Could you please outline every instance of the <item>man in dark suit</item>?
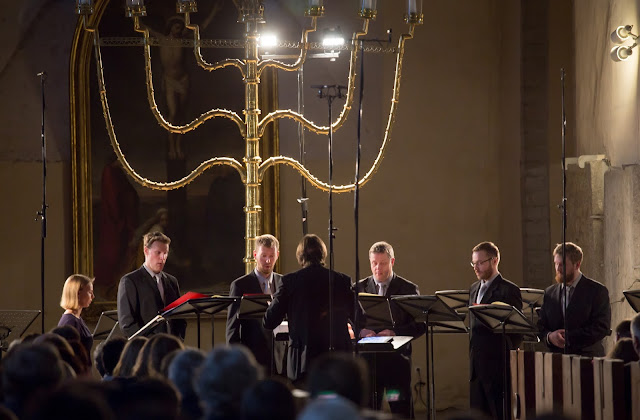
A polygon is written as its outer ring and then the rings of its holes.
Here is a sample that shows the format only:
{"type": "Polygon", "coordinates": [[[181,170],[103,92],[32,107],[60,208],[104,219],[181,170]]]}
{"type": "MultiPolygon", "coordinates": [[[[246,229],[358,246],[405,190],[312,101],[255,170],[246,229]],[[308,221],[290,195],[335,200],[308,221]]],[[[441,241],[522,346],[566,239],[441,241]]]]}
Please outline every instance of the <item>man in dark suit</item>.
{"type": "MultiPolygon", "coordinates": [[[[387,353],[365,354],[364,356],[372,372],[375,372],[375,392],[372,396],[371,404],[372,408],[379,408],[386,389],[391,412],[407,418],[413,418],[411,383],[411,344],[409,343],[396,352],[387,353]]],[[[369,258],[372,275],[358,282],[358,291],[388,297],[395,295],[419,295],[419,290],[417,285],[397,275],[393,270],[395,255],[392,246],[386,242],[378,242],[373,244],[369,251],[369,258]]],[[[394,302],[390,302],[391,312],[395,326],[391,329],[381,329],[373,330],[364,328],[360,330],[360,337],[385,336],[412,336],[416,338],[425,332],[424,324],[415,323],[412,317],[394,302]]]]}
{"type": "MultiPolygon", "coordinates": [[[[505,344],[508,351],[517,348],[521,341],[520,335],[504,335],[505,343],[502,334],[495,333],[484,325],[470,312],[470,407],[482,412],[494,419],[501,419],[510,418],[510,412],[504,413],[503,402],[503,391],[507,399],[507,408],[510,404],[509,383],[504,384],[505,366],[505,358],[509,356],[505,351],[505,344]]],[[[478,280],[471,285],[469,292],[469,305],[488,304],[496,302],[502,302],[522,311],[522,300],[520,288],[513,283],[503,278],[497,269],[500,259],[499,249],[491,242],[483,242],[473,247],[471,264],[478,280]]]]}
{"type": "Polygon", "coordinates": [[[556,283],[546,289],[538,323],[539,335],[540,340],[544,342],[552,352],[563,352],[591,357],[601,357],[606,355],[602,341],[610,333],[611,313],[608,290],[604,285],[583,275],[580,269],[583,253],[580,247],[568,241],[565,246],[565,270],[562,259],[562,244],[558,244],[553,252],[556,275],[556,283]],[[565,311],[565,294],[563,288],[563,273],[566,269],[567,302],[565,311]],[[564,316],[566,312],[567,332],[564,328],[564,316]]]}
{"type": "MultiPolygon", "coordinates": [[[[145,261],[139,269],[125,275],[120,281],[118,289],[117,300],[118,319],[120,327],[127,337],[131,336],[155,317],[164,307],[180,297],[179,285],[175,277],[162,271],[164,267],[169,251],[169,245],[171,241],[167,236],[159,232],[150,232],[143,237],[145,261]]],[[[146,335],[162,332],[168,332],[184,340],[186,328],[186,320],[171,320],[160,324],[146,335]]]]}
{"type": "MultiPolygon", "coordinates": [[[[241,297],[246,294],[269,294],[273,296],[282,283],[282,276],[273,271],[279,255],[279,242],[274,236],[266,234],[256,237],[253,255],[256,262],[256,268],[251,272],[231,282],[229,296],[241,297]]],[[[271,366],[273,336],[272,332],[263,328],[261,319],[238,319],[238,313],[240,306],[240,301],[230,305],[227,313],[226,336],[227,344],[240,343],[249,348],[258,362],[269,371],[271,366]]],[[[283,363],[286,347],[285,343],[276,342],[273,352],[277,372],[282,373],[283,363]]]]}
{"type": "Polygon", "coordinates": [[[323,266],[327,253],[326,246],[317,235],[310,234],[303,237],[297,248],[296,257],[302,269],[283,277],[281,286],[277,291],[272,302],[266,312],[263,321],[264,328],[273,329],[281,323],[286,315],[288,319],[289,333],[289,345],[287,361],[287,375],[297,386],[302,384],[313,360],[329,350],[350,351],[352,347],[347,325],[349,319],[353,319],[353,295],[350,278],[343,274],[331,271],[323,266]],[[329,290],[331,277],[332,302],[330,307],[329,290]]]}

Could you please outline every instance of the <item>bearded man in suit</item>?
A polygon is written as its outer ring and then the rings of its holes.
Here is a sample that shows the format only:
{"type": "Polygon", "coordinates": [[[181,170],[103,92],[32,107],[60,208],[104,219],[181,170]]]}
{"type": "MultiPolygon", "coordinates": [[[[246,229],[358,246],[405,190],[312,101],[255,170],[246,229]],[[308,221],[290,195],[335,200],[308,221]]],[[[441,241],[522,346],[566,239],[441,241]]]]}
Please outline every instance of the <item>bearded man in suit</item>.
{"type": "MultiPolygon", "coordinates": [[[[145,260],[142,266],[137,270],[127,274],[120,280],[117,296],[117,304],[118,320],[120,327],[126,336],[130,337],[143,327],[157,315],[168,305],[180,297],[180,291],[177,279],[173,276],[163,271],[169,252],[170,238],[160,232],[151,232],[144,235],[143,239],[145,260]]],[[[186,321],[178,319],[159,324],[152,330],[148,331],[145,335],[157,333],[169,333],[184,340],[186,328],[186,321]]]]}
{"type": "MultiPolygon", "coordinates": [[[[510,409],[504,414],[503,394],[507,399],[507,407],[510,407],[509,388],[509,383],[504,384],[505,368],[504,357],[508,357],[508,350],[512,350],[518,347],[521,341],[521,336],[510,334],[504,336],[505,344],[502,334],[495,333],[477,320],[470,310],[470,404],[471,408],[482,412],[494,419],[503,419],[510,418],[510,409]]],[[[498,248],[493,242],[483,242],[472,248],[472,256],[471,265],[478,280],[472,284],[470,288],[469,305],[488,304],[499,302],[510,305],[517,309],[522,311],[522,300],[520,288],[513,283],[503,278],[498,270],[498,265],[500,261],[500,253],[498,248]]]]}
{"type": "Polygon", "coordinates": [[[565,259],[563,268],[562,253],[562,244],[558,244],[553,252],[556,275],[556,283],[546,289],[538,323],[539,335],[540,340],[544,342],[552,352],[563,352],[590,357],[605,357],[603,339],[610,334],[611,320],[611,310],[608,289],[602,284],[583,275],[580,269],[583,257],[582,248],[568,241],[565,245],[565,259]],[[566,273],[566,306],[565,301],[564,280],[563,273],[566,273]],[[564,328],[564,314],[566,314],[567,332],[564,328]]]}
{"type": "MultiPolygon", "coordinates": [[[[272,351],[277,373],[282,373],[284,357],[286,350],[286,344],[281,342],[274,342],[272,332],[263,328],[261,319],[239,319],[238,314],[240,307],[240,301],[230,304],[227,315],[226,334],[227,344],[239,343],[248,347],[258,362],[268,371],[272,364],[272,351]]],[[[272,235],[267,234],[256,237],[254,244],[254,258],[256,262],[256,267],[252,272],[237,279],[231,283],[229,295],[237,297],[253,294],[269,294],[273,296],[282,283],[282,276],[274,271],[275,265],[279,256],[279,241],[272,235]]]]}
{"type": "MultiPolygon", "coordinates": [[[[411,383],[411,343],[396,351],[388,353],[367,354],[363,355],[373,373],[375,371],[375,392],[372,396],[371,407],[375,408],[379,407],[383,396],[386,391],[391,412],[407,418],[413,418],[411,383]]],[[[395,295],[420,295],[417,285],[396,274],[393,270],[395,259],[393,247],[388,242],[375,242],[369,250],[369,258],[372,275],[358,282],[358,291],[388,297],[395,295]]],[[[360,332],[360,337],[385,336],[412,336],[416,338],[425,332],[424,324],[414,322],[413,318],[392,300],[390,306],[393,319],[395,325],[393,329],[381,329],[374,330],[363,328],[360,332]]]]}

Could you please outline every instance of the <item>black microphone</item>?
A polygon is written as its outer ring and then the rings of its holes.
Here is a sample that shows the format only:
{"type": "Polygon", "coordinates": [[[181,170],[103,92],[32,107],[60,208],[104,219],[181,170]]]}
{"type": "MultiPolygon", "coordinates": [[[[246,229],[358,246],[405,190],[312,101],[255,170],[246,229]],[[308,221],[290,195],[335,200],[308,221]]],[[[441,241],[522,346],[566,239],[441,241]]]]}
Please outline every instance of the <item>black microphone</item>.
{"type": "Polygon", "coordinates": [[[46,79],[47,75],[46,71],[42,71],[42,72],[37,73],[37,76],[42,77],[40,78],[46,79]]]}

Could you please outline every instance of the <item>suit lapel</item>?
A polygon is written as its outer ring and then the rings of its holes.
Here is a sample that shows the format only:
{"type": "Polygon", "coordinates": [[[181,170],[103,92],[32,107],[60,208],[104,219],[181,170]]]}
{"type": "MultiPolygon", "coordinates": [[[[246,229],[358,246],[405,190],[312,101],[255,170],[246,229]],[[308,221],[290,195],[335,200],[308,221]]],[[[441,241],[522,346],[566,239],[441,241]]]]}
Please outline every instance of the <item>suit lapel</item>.
{"type": "Polygon", "coordinates": [[[474,305],[476,302],[479,289],[481,283],[482,282],[478,281],[473,284],[472,285],[469,292],[470,293],[469,300],[469,306],[474,305]]]}
{"type": "MultiPolygon", "coordinates": [[[[163,309],[165,305],[163,304],[161,296],[155,280],[149,273],[143,265],[140,269],[144,284],[151,289],[155,299],[157,306],[163,309]]],[[[164,281],[163,284],[164,287],[164,281]]]]}
{"type": "Polygon", "coordinates": [[[484,295],[481,302],[483,304],[488,304],[494,301],[494,293],[500,285],[502,279],[500,274],[498,274],[498,276],[493,280],[484,294],[484,295]]]}
{"type": "Polygon", "coordinates": [[[396,275],[394,271],[392,278],[389,280],[389,284],[386,291],[385,296],[390,296],[399,294],[398,290],[400,286],[400,282],[396,281],[395,281],[397,276],[396,275]]]}
{"type": "Polygon", "coordinates": [[[367,281],[364,292],[367,293],[373,294],[377,294],[376,285],[375,287],[375,282],[372,276],[368,278],[367,281]]]}

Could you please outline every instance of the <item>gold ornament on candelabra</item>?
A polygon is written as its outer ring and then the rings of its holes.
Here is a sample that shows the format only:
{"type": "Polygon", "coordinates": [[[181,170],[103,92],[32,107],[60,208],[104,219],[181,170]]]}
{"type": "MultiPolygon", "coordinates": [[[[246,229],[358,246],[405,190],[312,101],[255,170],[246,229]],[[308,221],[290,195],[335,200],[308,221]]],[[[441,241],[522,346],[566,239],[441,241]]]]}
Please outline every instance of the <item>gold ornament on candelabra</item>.
{"type": "MultiPolygon", "coordinates": [[[[358,14],[362,20],[362,28],[353,34],[351,41],[347,92],[345,102],[337,118],[327,126],[318,125],[301,114],[292,110],[276,110],[262,117],[258,104],[258,88],[262,72],[269,67],[286,71],[296,71],[302,67],[312,46],[308,35],[316,30],[317,19],[324,16],[325,10],[322,0],[310,0],[305,15],[310,19],[309,28],[302,30],[299,55],[292,64],[272,59],[262,59],[259,52],[260,25],[264,23],[264,6],[262,0],[232,0],[238,10],[238,22],[244,24],[244,59],[226,59],[213,63],[208,63],[201,54],[202,41],[199,26],[191,22],[190,14],[197,11],[197,3],[193,0],[177,0],[176,11],[184,16],[185,27],[193,32],[193,49],[195,61],[204,70],[213,71],[227,67],[234,67],[239,71],[245,86],[243,117],[227,109],[211,109],[187,124],[179,125],[167,120],[158,109],[154,93],[151,64],[151,39],[149,29],[140,21],[146,14],[145,0],[126,0],[126,15],[132,19],[135,31],[141,34],[144,52],[147,94],[150,110],[157,121],[166,131],[176,134],[184,134],[193,130],[210,119],[220,117],[229,119],[236,124],[245,141],[245,155],[242,163],[232,157],[214,157],[202,162],[192,171],[180,179],[167,182],[160,182],[144,178],[133,168],[121,150],[111,118],[104,79],[98,29],[90,25],[88,17],[93,13],[93,0],[77,0],[76,11],[82,17],[85,30],[92,32],[100,97],[107,130],[114,151],[127,174],[136,182],[147,188],[166,191],[184,187],[208,169],[217,165],[229,165],[238,172],[245,187],[245,267],[247,272],[253,269],[253,241],[261,232],[261,184],[266,171],[274,165],[283,164],[291,166],[313,185],[321,190],[339,193],[353,191],[356,187],[355,183],[344,185],[330,185],[314,176],[299,160],[285,156],[273,156],[263,161],[260,155],[260,142],[268,125],[284,118],[292,119],[316,134],[328,134],[330,129],[337,130],[345,123],[353,104],[355,85],[356,65],[359,53],[364,49],[362,39],[367,35],[370,21],[375,19],[378,13],[376,0],[361,0],[358,14]]],[[[392,97],[383,140],[373,165],[357,183],[361,186],[368,182],[379,167],[390,138],[398,106],[405,41],[413,37],[415,26],[423,23],[422,0],[407,0],[407,12],[404,20],[408,25],[408,31],[400,36],[395,52],[396,60],[392,97]]]]}

